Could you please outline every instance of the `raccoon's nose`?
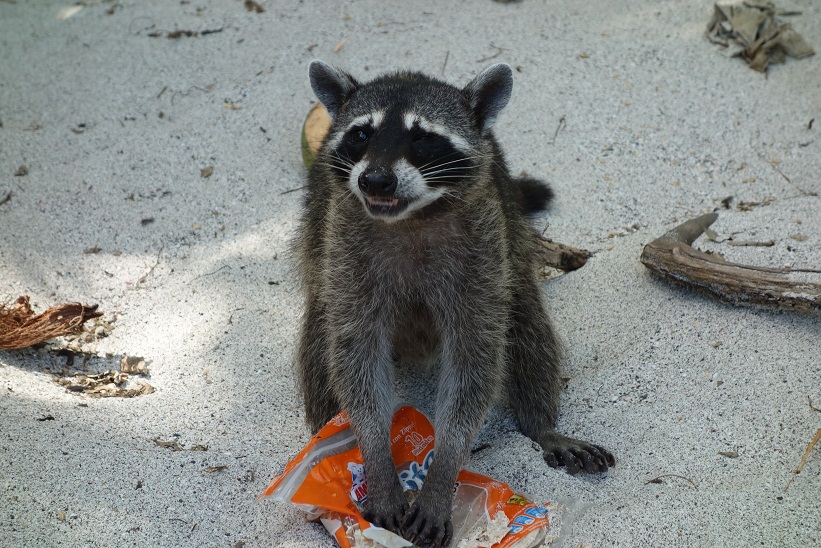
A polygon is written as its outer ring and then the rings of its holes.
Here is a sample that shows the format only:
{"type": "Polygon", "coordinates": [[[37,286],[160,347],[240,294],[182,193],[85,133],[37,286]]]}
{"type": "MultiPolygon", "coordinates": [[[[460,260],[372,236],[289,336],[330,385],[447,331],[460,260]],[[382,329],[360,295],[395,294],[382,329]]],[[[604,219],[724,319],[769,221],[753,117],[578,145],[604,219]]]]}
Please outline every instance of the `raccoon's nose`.
{"type": "Polygon", "coordinates": [[[373,171],[366,171],[361,174],[358,179],[358,185],[362,192],[370,196],[392,196],[396,190],[398,181],[396,175],[390,172],[379,170],[373,171]]]}

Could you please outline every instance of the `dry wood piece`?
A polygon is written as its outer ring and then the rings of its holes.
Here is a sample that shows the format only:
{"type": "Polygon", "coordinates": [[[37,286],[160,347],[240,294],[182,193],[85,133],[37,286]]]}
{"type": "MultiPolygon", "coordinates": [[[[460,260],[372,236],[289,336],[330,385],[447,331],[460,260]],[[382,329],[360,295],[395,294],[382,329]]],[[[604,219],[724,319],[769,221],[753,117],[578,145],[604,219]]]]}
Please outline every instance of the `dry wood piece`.
{"type": "Polygon", "coordinates": [[[0,304],[0,349],[19,349],[34,345],[55,337],[82,331],[84,323],[89,320],[103,315],[97,311],[97,305],[91,306],[74,303],[63,304],[51,307],[42,314],[36,315],[29,305],[29,296],[20,296],[11,308],[0,304]]]}
{"type": "Polygon", "coordinates": [[[537,253],[543,265],[558,269],[567,272],[579,269],[586,264],[587,260],[591,255],[588,251],[571,247],[560,243],[554,242],[534,232],[534,236],[537,242],[537,253]]]}
{"type": "Polygon", "coordinates": [[[789,488],[795,478],[796,475],[800,474],[803,468],[806,463],[809,456],[814,447],[821,441],[821,427],[816,432],[814,437],[806,449],[802,457],[798,466],[795,470],[792,477],[790,479],[784,489],[785,493],[789,488]]]}
{"type": "Polygon", "coordinates": [[[802,272],[817,273],[821,271],[809,269],[759,267],[728,262],[717,256],[708,254],[695,249],[690,246],[717,218],[717,214],[710,213],[686,222],[646,245],[641,256],[642,263],[659,276],[681,285],[701,291],[721,301],[737,305],[744,304],[758,304],[804,312],[821,312],[821,282],[796,281],[790,274],[802,272]]]}

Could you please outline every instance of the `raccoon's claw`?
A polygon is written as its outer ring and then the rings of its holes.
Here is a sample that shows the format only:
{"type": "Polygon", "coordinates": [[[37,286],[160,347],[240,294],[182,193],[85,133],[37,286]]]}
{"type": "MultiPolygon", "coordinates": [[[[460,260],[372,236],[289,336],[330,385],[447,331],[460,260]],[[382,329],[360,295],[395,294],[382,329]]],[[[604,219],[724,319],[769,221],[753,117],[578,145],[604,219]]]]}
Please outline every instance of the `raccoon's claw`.
{"type": "Polygon", "coordinates": [[[604,473],[611,467],[615,466],[615,458],[610,452],[599,446],[553,433],[538,440],[544,452],[544,459],[548,465],[555,468],[564,467],[569,474],[575,474],[583,470],[589,473],[604,473]]]}
{"type": "Polygon", "coordinates": [[[399,497],[392,501],[386,501],[384,497],[374,498],[369,497],[369,500],[365,508],[362,512],[362,516],[369,522],[377,526],[388,530],[400,535],[402,530],[402,521],[408,510],[408,504],[399,490],[399,497]]]}
{"type": "Polygon", "coordinates": [[[440,548],[450,545],[453,533],[453,528],[449,514],[446,518],[442,514],[423,508],[415,503],[405,515],[402,528],[404,537],[415,545],[424,548],[440,548]]]}

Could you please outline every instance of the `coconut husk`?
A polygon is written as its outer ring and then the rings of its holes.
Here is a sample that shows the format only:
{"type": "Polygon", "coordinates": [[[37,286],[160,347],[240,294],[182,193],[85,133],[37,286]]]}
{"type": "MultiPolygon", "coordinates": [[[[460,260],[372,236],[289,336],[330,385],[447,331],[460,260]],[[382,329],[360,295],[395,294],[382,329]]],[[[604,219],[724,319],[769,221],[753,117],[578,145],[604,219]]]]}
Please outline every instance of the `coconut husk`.
{"type": "Polygon", "coordinates": [[[20,296],[14,304],[10,306],[0,305],[0,349],[6,350],[23,348],[37,344],[58,336],[81,332],[86,321],[103,315],[97,311],[97,305],[91,306],[78,303],[71,303],[56,305],[38,315],[31,309],[28,296],[20,296]]]}
{"type": "Polygon", "coordinates": [[[303,125],[301,136],[301,146],[303,161],[307,169],[310,169],[317,155],[322,142],[330,127],[332,121],[330,116],[325,108],[321,103],[317,103],[310,110],[303,125]]]}

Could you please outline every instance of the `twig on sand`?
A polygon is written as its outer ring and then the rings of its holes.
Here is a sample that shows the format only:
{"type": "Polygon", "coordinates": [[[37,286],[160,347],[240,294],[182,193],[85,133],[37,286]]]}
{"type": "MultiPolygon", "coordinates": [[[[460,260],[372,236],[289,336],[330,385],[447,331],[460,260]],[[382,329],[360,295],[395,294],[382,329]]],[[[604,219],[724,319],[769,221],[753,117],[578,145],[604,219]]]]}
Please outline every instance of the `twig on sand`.
{"type": "Polygon", "coordinates": [[[802,457],[798,466],[795,470],[792,477],[790,479],[784,489],[784,493],[787,491],[797,475],[801,472],[812,450],[821,440],[821,427],[816,432],[814,437],[806,449],[802,457]]]}
{"type": "Polygon", "coordinates": [[[818,269],[759,267],[728,262],[719,256],[710,254],[694,249],[691,245],[717,218],[717,213],[710,213],[687,221],[646,245],[641,256],[641,262],[655,274],[670,281],[703,292],[716,299],[733,304],[752,304],[765,305],[802,312],[821,312],[821,282],[793,280],[789,275],[799,272],[821,273],[818,269]]]}
{"type": "Polygon", "coordinates": [[[677,478],[682,479],[690,483],[694,488],[694,489],[698,490],[698,488],[694,482],[688,478],[680,475],[674,474],[663,474],[645,482],[645,485],[652,483],[662,483],[662,478],[669,477],[673,477],[677,478]]]}

